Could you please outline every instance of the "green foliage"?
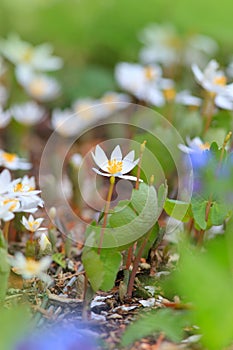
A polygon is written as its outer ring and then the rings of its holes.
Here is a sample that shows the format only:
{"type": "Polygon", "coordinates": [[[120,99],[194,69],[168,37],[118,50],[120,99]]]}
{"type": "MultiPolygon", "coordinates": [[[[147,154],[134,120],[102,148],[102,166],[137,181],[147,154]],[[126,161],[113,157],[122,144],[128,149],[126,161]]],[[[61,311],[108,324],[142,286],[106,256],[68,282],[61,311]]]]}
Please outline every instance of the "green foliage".
{"type": "Polygon", "coordinates": [[[193,303],[192,314],[192,322],[200,327],[200,333],[203,335],[201,341],[205,347],[212,350],[221,349],[230,344],[233,340],[233,326],[232,322],[233,312],[233,304],[230,302],[231,298],[233,285],[232,270],[232,259],[233,253],[232,246],[232,230],[225,237],[221,237],[210,242],[206,247],[204,252],[184,244],[181,250],[181,255],[179,267],[173,277],[173,285],[178,293],[185,296],[185,299],[193,303]]]}
{"type": "Polygon", "coordinates": [[[65,269],[66,267],[65,255],[62,253],[54,253],[52,256],[53,261],[55,262],[63,268],[65,269]]]}
{"type": "MultiPolygon", "coordinates": [[[[167,188],[163,184],[159,191],[160,195],[160,201],[158,204],[157,192],[153,186],[149,186],[141,182],[139,190],[133,189],[131,200],[120,202],[109,215],[108,223],[105,231],[103,243],[103,248],[115,247],[119,250],[124,250],[129,246],[145,235],[155,224],[162,210],[163,205],[162,200],[166,196],[167,188]]],[[[93,246],[98,247],[99,238],[101,230],[101,226],[91,225],[86,232],[87,235],[86,246],[93,246]]]]}
{"type": "Polygon", "coordinates": [[[1,331],[0,344],[0,348],[6,350],[10,350],[15,349],[15,344],[16,346],[17,341],[21,340],[24,333],[28,328],[30,319],[30,314],[28,310],[25,306],[18,306],[13,308],[7,309],[0,309],[0,327],[1,331]]]}
{"type": "Polygon", "coordinates": [[[92,288],[95,292],[100,289],[104,291],[108,291],[114,286],[115,278],[120,266],[121,260],[121,255],[118,251],[111,249],[102,249],[99,255],[96,249],[87,247],[85,247],[82,256],[82,261],[88,278],[90,282],[92,288]]]}
{"type": "Polygon", "coordinates": [[[124,250],[135,242],[141,240],[149,230],[153,230],[145,250],[145,254],[157,239],[159,230],[157,224],[157,220],[162,210],[163,201],[166,197],[167,189],[166,185],[162,185],[159,190],[159,203],[158,205],[157,193],[154,187],[141,183],[138,190],[133,189],[131,199],[129,200],[120,201],[116,207],[111,212],[108,216],[108,224],[104,231],[103,244],[99,255],[97,249],[99,245],[100,236],[102,228],[100,225],[93,224],[89,226],[86,232],[87,238],[82,256],[82,261],[89,280],[94,291],[101,289],[106,291],[112,288],[118,271],[120,266],[121,258],[120,251],[124,250]]]}
{"type": "Polygon", "coordinates": [[[0,231],[0,304],[4,301],[7,289],[8,283],[8,279],[10,271],[10,265],[9,267],[7,248],[6,243],[4,239],[2,231],[0,231]]]}
{"type": "Polygon", "coordinates": [[[163,332],[167,338],[175,342],[177,342],[181,340],[183,336],[183,330],[184,326],[188,323],[188,313],[175,312],[171,310],[167,309],[162,309],[156,311],[154,310],[144,315],[138,320],[133,323],[128,327],[123,335],[121,345],[125,346],[129,345],[139,339],[155,333],[163,332]]]}
{"type": "Polygon", "coordinates": [[[192,213],[190,204],[185,202],[166,198],[166,200],[164,204],[164,209],[168,215],[174,218],[183,222],[187,222],[192,216],[192,213]]]}

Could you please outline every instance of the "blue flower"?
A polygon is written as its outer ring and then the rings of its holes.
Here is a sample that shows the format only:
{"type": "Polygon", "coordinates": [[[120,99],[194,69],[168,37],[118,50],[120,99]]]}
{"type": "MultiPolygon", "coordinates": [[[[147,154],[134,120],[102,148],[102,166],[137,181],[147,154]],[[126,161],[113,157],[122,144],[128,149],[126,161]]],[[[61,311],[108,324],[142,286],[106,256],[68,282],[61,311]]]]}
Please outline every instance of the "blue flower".
{"type": "Polygon", "coordinates": [[[53,350],[95,350],[97,348],[92,336],[90,336],[90,332],[79,328],[71,330],[60,326],[55,327],[46,329],[45,331],[36,332],[25,339],[19,342],[14,348],[14,350],[53,350]]]}

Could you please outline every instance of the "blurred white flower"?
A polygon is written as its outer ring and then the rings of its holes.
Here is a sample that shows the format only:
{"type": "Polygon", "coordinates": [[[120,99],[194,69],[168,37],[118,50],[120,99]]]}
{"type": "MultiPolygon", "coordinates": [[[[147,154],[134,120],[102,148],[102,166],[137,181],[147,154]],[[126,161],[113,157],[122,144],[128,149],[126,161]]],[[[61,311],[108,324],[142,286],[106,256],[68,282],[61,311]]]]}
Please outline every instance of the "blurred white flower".
{"type": "Polygon", "coordinates": [[[72,106],[72,109],[67,109],[63,110],[59,109],[54,109],[52,113],[51,122],[52,127],[56,132],[65,137],[72,137],[83,131],[100,120],[106,118],[110,116],[117,111],[128,107],[129,97],[124,94],[120,94],[113,92],[108,92],[101,99],[82,98],[75,101],[72,106]]]}
{"type": "Polygon", "coordinates": [[[16,153],[9,153],[4,151],[0,149],[0,166],[5,167],[11,170],[27,170],[31,169],[32,165],[27,160],[23,158],[19,158],[16,153]]]}
{"type": "Polygon", "coordinates": [[[202,99],[198,97],[194,96],[187,90],[183,90],[176,94],[176,95],[175,99],[176,103],[181,104],[185,106],[189,106],[200,107],[202,103],[202,99]]]}
{"type": "Polygon", "coordinates": [[[63,64],[62,59],[58,57],[52,55],[53,49],[51,45],[47,43],[36,46],[35,47],[29,43],[21,40],[19,36],[15,34],[10,34],[6,40],[2,39],[0,42],[1,51],[4,56],[11,62],[15,65],[24,65],[28,66],[33,69],[40,71],[53,71],[61,68],[63,64]]]}
{"type": "Polygon", "coordinates": [[[11,119],[11,112],[12,111],[8,110],[3,111],[2,107],[0,105],[0,129],[3,128],[5,128],[9,123],[11,119]]]}
{"type": "Polygon", "coordinates": [[[14,213],[19,207],[19,203],[17,200],[13,199],[6,199],[0,198],[0,220],[7,221],[9,221],[13,219],[15,215],[14,213]]]}
{"type": "Polygon", "coordinates": [[[195,138],[191,140],[192,139],[188,138],[186,139],[188,146],[181,144],[178,145],[178,148],[183,152],[187,154],[196,153],[202,153],[202,152],[210,149],[210,144],[207,142],[204,143],[199,137],[195,137],[195,138]]]}
{"type": "Polygon", "coordinates": [[[156,65],[144,66],[138,64],[122,62],[117,65],[115,69],[115,76],[118,83],[120,87],[133,95],[139,99],[149,103],[157,106],[161,106],[164,104],[165,100],[162,92],[160,91],[159,86],[161,86],[162,80],[162,71],[160,67],[156,65]]]}
{"type": "Polygon", "coordinates": [[[102,105],[103,109],[102,115],[104,115],[106,117],[117,111],[124,109],[126,109],[131,101],[130,97],[126,94],[109,91],[110,92],[106,92],[99,100],[99,103],[102,105]]]}
{"type": "Polygon", "coordinates": [[[138,179],[134,176],[124,175],[131,171],[138,163],[140,159],[134,160],[135,155],[134,151],[129,152],[122,160],[122,154],[119,144],[115,147],[111,154],[110,161],[107,157],[105,153],[101,147],[97,144],[95,151],[92,155],[94,161],[99,168],[104,171],[104,173],[95,168],[92,168],[97,174],[108,177],[112,176],[128,180],[136,181],[138,179]]]}
{"type": "Polygon", "coordinates": [[[194,62],[201,64],[205,63],[208,58],[215,54],[218,48],[217,43],[211,38],[207,36],[197,34],[181,36],[173,25],[169,23],[162,24],[152,23],[143,29],[139,35],[139,39],[144,45],[140,52],[140,59],[144,64],[159,63],[165,66],[171,66],[175,64],[184,64],[188,66],[194,62]]]}
{"type": "Polygon", "coordinates": [[[39,123],[43,118],[45,114],[45,109],[40,106],[36,103],[32,101],[21,104],[17,104],[13,106],[11,110],[14,118],[16,120],[20,123],[27,125],[33,125],[39,123]]]}
{"type": "Polygon", "coordinates": [[[73,154],[70,158],[70,162],[77,168],[79,168],[83,161],[83,158],[81,154],[77,153],[73,154]]]}
{"type": "Polygon", "coordinates": [[[148,64],[155,62],[163,64],[167,66],[171,65],[177,62],[177,52],[181,46],[181,42],[174,27],[170,24],[165,24],[161,25],[154,23],[144,28],[139,34],[139,38],[141,42],[145,45],[142,49],[140,53],[140,59],[143,63],[148,64]]]}
{"type": "Polygon", "coordinates": [[[195,64],[192,65],[192,69],[196,80],[203,88],[211,93],[218,94],[222,94],[226,93],[227,89],[232,84],[228,85],[227,84],[227,79],[223,71],[219,70],[219,65],[217,61],[215,60],[211,60],[203,71],[201,71],[199,67],[195,64]]]}
{"type": "Polygon", "coordinates": [[[32,232],[36,232],[39,228],[44,219],[42,218],[38,218],[34,219],[33,215],[30,215],[28,219],[24,216],[22,217],[22,221],[21,221],[23,225],[28,231],[32,232]]]}
{"type": "Polygon", "coordinates": [[[23,87],[29,96],[40,102],[45,102],[50,101],[55,99],[59,96],[61,92],[61,88],[57,80],[44,74],[36,73],[24,66],[20,66],[16,68],[16,77],[18,81],[23,87]]]}
{"type": "Polygon", "coordinates": [[[10,170],[4,169],[0,174],[0,195],[1,195],[8,192],[12,186],[11,175],[9,171],[10,170]]]}
{"type": "Polygon", "coordinates": [[[51,283],[52,279],[45,272],[49,267],[52,261],[51,257],[47,256],[38,261],[35,260],[30,258],[26,258],[21,252],[17,252],[14,257],[10,258],[10,263],[13,267],[13,271],[17,274],[21,275],[25,279],[30,279],[36,277],[42,280],[47,283],[51,283]]]}
{"type": "Polygon", "coordinates": [[[72,110],[68,109],[63,110],[59,109],[54,109],[52,112],[51,121],[51,125],[53,129],[54,130],[59,134],[65,137],[71,137],[77,135],[77,133],[81,125],[80,121],[77,117],[72,110]]]}

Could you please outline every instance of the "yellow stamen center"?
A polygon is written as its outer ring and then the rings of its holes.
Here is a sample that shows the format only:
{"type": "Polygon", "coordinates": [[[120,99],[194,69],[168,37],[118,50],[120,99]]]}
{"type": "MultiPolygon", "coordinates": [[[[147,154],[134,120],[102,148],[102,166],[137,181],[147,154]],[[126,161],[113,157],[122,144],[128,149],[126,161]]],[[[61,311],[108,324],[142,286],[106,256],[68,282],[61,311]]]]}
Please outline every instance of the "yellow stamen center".
{"type": "Polygon", "coordinates": [[[23,192],[23,184],[21,183],[17,183],[19,184],[16,184],[14,188],[14,192],[23,192]]]}
{"type": "Polygon", "coordinates": [[[2,155],[3,159],[6,161],[11,163],[14,162],[17,157],[17,156],[16,154],[4,152],[2,155]]]}
{"type": "Polygon", "coordinates": [[[34,80],[30,83],[29,88],[30,92],[34,95],[36,96],[40,96],[43,95],[46,89],[47,84],[46,83],[43,79],[42,79],[39,78],[34,80]]]}
{"type": "Polygon", "coordinates": [[[227,80],[225,76],[223,75],[224,76],[219,76],[215,78],[214,79],[214,84],[222,86],[225,86],[227,82],[227,80]]]}
{"type": "Polygon", "coordinates": [[[165,99],[168,101],[173,101],[176,95],[176,92],[174,88],[169,88],[167,89],[166,89],[163,91],[165,99]]]}
{"type": "Polygon", "coordinates": [[[121,161],[116,161],[116,159],[112,159],[114,160],[108,160],[108,164],[107,168],[109,173],[112,174],[116,174],[121,172],[122,170],[123,162],[121,161]]]}
{"type": "Polygon", "coordinates": [[[33,49],[31,48],[27,48],[22,56],[22,60],[23,62],[28,63],[32,60],[33,54],[33,49]]]}
{"type": "Polygon", "coordinates": [[[144,68],[144,73],[147,80],[152,80],[155,76],[155,72],[153,68],[149,66],[144,68]]]}
{"type": "Polygon", "coordinates": [[[38,221],[36,220],[32,222],[28,222],[30,229],[31,232],[34,232],[35,231],[35,227],[38,225],[38,221]]]}
{"type": "Polygon", "coordinates": [[[28,258],[26,262],[25,270],[30,273],[34,275],[36,275],[38,273],[39,269],[39,263],[36,261],[32,259],[28,258]]]}
{"type": "Polygon", "coordinates": [[[10,199],[5,199],[3,202],[4,205],[9,203],[13,203],[12,204],[9,209],[9,211],[13,211],[16,207],[18,202],[18,200],[10,199]]]}
{"type": "Polygon", "coordinates": [[[200,149],[203,150],[209,150],[210,148],[210,144],[211,143],[208,142],[204,143],[200,145],[199,146],[200,149]]]}

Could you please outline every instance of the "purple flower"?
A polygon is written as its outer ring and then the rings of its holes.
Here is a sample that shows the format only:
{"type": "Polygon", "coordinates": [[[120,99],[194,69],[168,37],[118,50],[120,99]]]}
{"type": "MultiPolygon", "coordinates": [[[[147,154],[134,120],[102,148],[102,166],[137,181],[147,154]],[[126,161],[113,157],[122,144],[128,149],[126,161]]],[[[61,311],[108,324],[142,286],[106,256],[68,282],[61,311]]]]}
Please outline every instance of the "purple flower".
{"type": "Polygon", "coordinates": [[[90,336],[91,332],[80,328],[74,329],[71,330],[60,326],[57,326],[53,328],[49,328],[44,331],[34,333],[24,340],[20,341],[14,348],[14,350],[49,350],[53,349],[58,350],[94,350],[97,348],[94,340],[92,335],[90,336]]]}

